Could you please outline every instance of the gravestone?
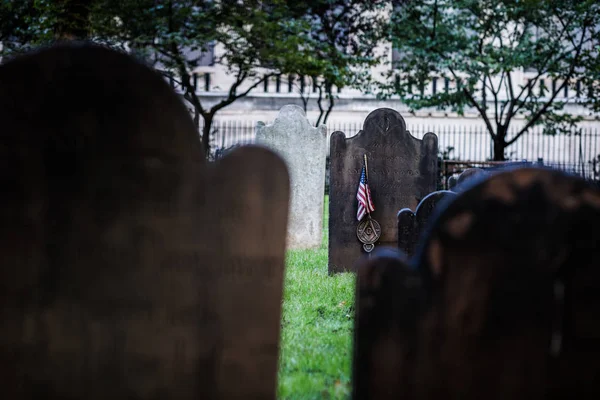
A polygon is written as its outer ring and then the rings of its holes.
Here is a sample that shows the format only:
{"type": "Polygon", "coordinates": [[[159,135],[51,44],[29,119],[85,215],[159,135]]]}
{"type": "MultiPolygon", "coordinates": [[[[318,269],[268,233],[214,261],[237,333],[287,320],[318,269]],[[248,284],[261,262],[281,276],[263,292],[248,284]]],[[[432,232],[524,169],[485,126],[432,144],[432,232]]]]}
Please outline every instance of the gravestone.
{"type": "Polygon", "coordinates": [[[456,186],[454,188],[454,192],[459,192],[471,182],[483,179],[489,176],[490,172],[480,168],[468,168],[459,175],[456,182],[456,186]]]}
{"type": "Polygon", "coordinates": [[[447,180],[447,184],[448,190],[449,190],[453,191],[457,183],[457,178],[454,176],[450,176],[447,180]]]}
{"type": "Polygon", "coordinates": [[[291,187],[291,195],[287,243],[289,249],[304,249],[320,247],[322,240],[322,235],[326,158],[326,126],[322,125],[316,128],[309,123],[302,108],[294,105],[286,105],[280,111],[273,124],[269,125],[259,122],[257,129],[257,141],[272,149],[285,160],[290,175],[291,187]]]}
{"type": "Polygon", "coordinates": [[[346,271],[354,271],[356,262],[365,251],[357,237],[357,201],[356,197],[365,153],[368,159],[368,181],[375,208],[372,216],[381,226],[381,236],[376,246],[398,246],[396,215],[399,208],[415,208],[424,197],[436,189],[438,144],[436,135],[432,133],[425,134],[422,140],[413,137],[406,129],[405,121],[398,112],[391,109],[383,108],[374,111],[366,118],[363,128],[355,137],[346,138],[344,132],[334,132],[331,137],[330,155],[329,244],[329,272],[334,273],[346,271]]]}
{"type": "Polygon", "coordinates": [[[524,168],[496,174],[457,195],[434,221],[415,257],[407,261],[403,252],[382,249],[363,260],[358,271],[354,364],[354,399],[529,399],[600,399],[600,245],[600,191],[579,178],[556,171],[533,168],[524,168]]]}
{"type": "Polygon", "coordinates": [[[1,183],[4,190],[0,212],[1,313],[0,356],[2,398],[11,399],[275,399],[289,185],[285,164],[278,156],[261,147],[240,148],[213,165],[206,165],[199,135],[185,106],[158,74],[123,54],[96,46],[75,44],[54,47],[17,58],[0,67],[1,183]]]}
{"type": "Polygon", "coordinates": [[[456,193],[450,191],[440,190],[429,194],[421,201],[414,212],[410,208],[405,208],[399,211],[397,216],[398,226],[398,246],[406,255],[410,256],[414,255],[415,251],[424,232],[427,227],[430,220],[435,213],[439,204],[448,199],[456,196],[456,193]]]}

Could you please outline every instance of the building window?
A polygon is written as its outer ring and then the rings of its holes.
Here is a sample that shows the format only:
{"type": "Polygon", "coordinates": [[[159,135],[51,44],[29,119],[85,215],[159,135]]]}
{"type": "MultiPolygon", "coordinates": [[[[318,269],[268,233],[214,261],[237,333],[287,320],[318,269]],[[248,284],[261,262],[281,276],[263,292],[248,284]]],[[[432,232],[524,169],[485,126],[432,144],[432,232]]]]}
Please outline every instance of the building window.
{"type": "Polygon", "coordinates": [[[267,93],[268,91],[269,81],[269,77],[265,77],[264,80],[264,92],[267,93]]]}
{"type": "Polygon", "coordinates": [[[198,66],[214,66],[214,59],[215,59],[214,55],[215,43],[211,43],[207,46],[207,50],[201,52],[198,66]]]}
{"type": "Polygon", "coordinates": [[[305,84],[306,84],[305,80],[305,76],[303,75],[301,76],[300,77],[300,89],[301,93],[304,93],[305,89],[305,84]]]}
{"type": "Polygon", "coordinates": [[[277,75],[276,80],[276,92],[278,93],[280,92],[281,80],[280,75],[277,75]]]}
{"type": "Polygon", "coordinates": [[[293,75],[289,75],[288,78],[288,92],[293,92],[293,86],[295,78],[293,75]]]}
{"type": "Polygon", "coordinates": [[[450,80],[447,78],[445,78],[445,93],[447,94],[449,91],[449,86],[450,80]]]}
{"type": "Polygon", "coordinates": [[[539,88],[539,96],[544,96],[544,92],[546,91],[545,82],[545,80],[544,79],[540,79],[539,88]]]}
{"type": "Polygon", "coordinates": [[[393,48],[392,51],[392,68],[399,68],[399,66],[401,59],[401,54],[399,50],[395,48],[393,48]]]}
{"type": "Polygon", "coordinates": [[[433,78],[432,83],[432,93],[434,96],[437,92],[437,80],[438,80],[437,78],[433,78]]]}
{"type": "Polygon", "coordinates": [[[210,91],[210,75],[211,74],[207,73],[204,75],[205,81],[205,91],[210,91]]]}

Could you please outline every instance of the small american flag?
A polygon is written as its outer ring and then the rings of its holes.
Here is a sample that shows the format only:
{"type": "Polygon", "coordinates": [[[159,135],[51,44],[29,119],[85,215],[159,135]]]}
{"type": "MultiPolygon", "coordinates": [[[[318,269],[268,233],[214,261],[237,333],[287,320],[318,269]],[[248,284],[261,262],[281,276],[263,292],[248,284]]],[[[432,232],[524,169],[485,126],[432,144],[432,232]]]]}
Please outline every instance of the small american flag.
{"type": "Polygon", "coordinates": [[[375,209],[372,200],[370,190],[367,183],[365,166],[363,164],[357,195],[358,205],[357,218],[359,222],[368,212],[373,212],[375,209]]]}

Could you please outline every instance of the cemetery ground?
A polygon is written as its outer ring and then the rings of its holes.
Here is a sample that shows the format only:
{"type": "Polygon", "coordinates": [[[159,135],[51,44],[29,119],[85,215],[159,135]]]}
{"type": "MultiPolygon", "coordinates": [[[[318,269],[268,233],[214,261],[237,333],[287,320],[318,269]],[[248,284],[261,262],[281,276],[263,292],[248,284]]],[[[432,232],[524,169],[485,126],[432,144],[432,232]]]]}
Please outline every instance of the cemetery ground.
{"type": "Polygon", "coordinates": [[[291,250],[287,252],[286,261],[278,385],[278,399],[345,399],[350,397],[351,389],[352,338],[354,314],[355,276],[350,273],[337,274],[333,276],[328,276],[327,268],[328,218],[328,196],[324,203],[324,233],[321,247],[313,250],[291,250]]]}

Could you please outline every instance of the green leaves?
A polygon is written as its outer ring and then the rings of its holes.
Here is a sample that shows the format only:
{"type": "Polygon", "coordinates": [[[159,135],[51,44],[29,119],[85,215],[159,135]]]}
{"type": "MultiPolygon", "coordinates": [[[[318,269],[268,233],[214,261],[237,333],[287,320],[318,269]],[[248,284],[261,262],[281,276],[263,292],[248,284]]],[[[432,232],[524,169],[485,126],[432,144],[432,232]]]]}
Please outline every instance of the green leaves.
{"type": "MultiPolygon", "coordinates": [[[[525,133],[532,125],[545,124],[549,132],[567,132],[578,120],[565,115],[558,101],[564,87],[579,80],[590,88],[587,99],[582,103],[599,110],[600,90],[598,86],[600,65],[597,51],[591,47],[599,42],[600,4],[591,0],[582,2],[550,0],[417,0],[405,3],[394,12],[389,32],[391,40],[400,56],[395,69],[379,87],[380,97],[385,98],[396,95],[416,109],[427,107],[450,108],[460,113],[466,107],[474,108],[479,112],[493,138],[505,130],[516,115],[524,115],[528,121],[521,134],[525,133]],[[454,83],[449,91],[418,90],[428,86],[436,78],[448,78],[454,83]],[[535,90],[523,89],[519,87],[521,73],[530,81],[535,90]],[[539,87],[543,79],[547,85],[539,87]]],[[[494,141],[502,145],[510,145],[501,141],[494,141]]]]}

